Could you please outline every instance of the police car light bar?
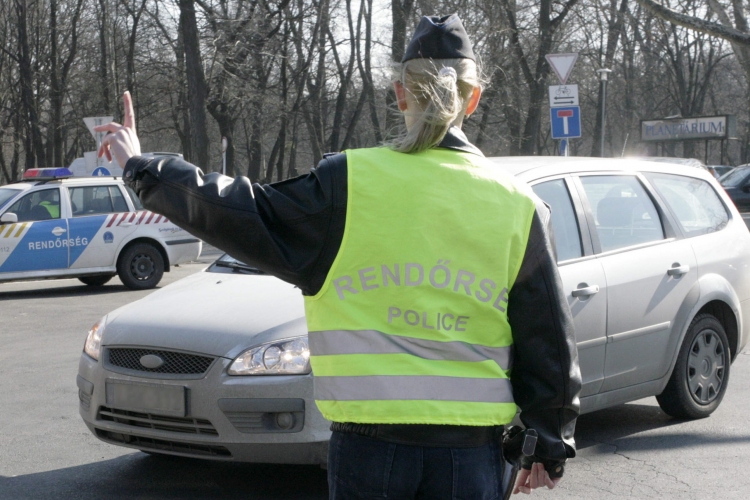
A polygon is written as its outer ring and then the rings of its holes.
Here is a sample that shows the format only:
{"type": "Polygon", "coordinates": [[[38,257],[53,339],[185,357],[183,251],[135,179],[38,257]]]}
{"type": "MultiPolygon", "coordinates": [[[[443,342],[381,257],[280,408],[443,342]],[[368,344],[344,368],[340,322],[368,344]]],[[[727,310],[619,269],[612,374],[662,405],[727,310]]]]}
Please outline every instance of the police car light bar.
{"type": "Polygon", "coordinates": [[[73,173],[67,168],[38,168],[36,169],[29,169],[24,172],[23,177],[24,179],[37,180],[47,180],[67,178],[73,176],[73,173]]]}

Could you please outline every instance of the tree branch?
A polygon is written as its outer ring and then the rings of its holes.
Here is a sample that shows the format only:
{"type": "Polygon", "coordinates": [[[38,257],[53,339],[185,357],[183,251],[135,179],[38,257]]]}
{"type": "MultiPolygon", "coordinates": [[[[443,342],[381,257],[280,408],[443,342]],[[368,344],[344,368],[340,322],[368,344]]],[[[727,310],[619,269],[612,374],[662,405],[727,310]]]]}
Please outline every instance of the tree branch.
{"type": "Polygon", "coordinates": [[[722,25],[718,23],[703,20],[699,18],[678,13],[651,0],[634,0],[648,12],[662,19],[671,23],[724,39],[731,42],[746,46],[750,46],[750,34],[744,33],[734,28],[722,25]]]}

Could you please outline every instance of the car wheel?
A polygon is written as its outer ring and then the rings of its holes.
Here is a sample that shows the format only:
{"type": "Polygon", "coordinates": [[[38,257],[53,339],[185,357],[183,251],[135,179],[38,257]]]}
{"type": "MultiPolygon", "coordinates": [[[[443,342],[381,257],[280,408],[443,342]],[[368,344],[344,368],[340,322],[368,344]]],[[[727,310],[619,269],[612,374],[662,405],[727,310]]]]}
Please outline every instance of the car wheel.
{"type": "Polygon", "coordinates": [[[687,332],[679,353],[676,364],[670,379],[663,393],[657,397],[657,401],[664,412],[673,417],[683,419],[692,419],[705,418],[718,408],[728,385],[731,359],[729,346],[726,334],[722,325],[715,317],[709,314],[701,314],[694,318],[687,332]]]}
{"type": "Polygon", "coordinates": [[[162,278],[164,271],[164,260],[159,250],[152,245],[147,243],[138,243],[127,248],[121,255],[118,261],[117,269],[119,277],[126,287],[135,290],[143,290],[152,288],[156,286],[162,278]]]}
{"type": "Polygon", "coordinates": [[[108,282],[112,279],[113,275],[104,275],[102,276],[96,276],[78,277],[79,281],[80,281],[86,285],[91,286],[102,286],[108,282]]]}

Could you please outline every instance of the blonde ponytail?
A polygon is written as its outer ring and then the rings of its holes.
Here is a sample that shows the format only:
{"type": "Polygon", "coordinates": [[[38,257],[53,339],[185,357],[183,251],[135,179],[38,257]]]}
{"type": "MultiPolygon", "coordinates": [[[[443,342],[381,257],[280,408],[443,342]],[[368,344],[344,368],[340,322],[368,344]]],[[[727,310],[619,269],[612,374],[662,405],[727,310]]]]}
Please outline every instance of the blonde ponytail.
{"type": "Polygon", "coordinates": [[[416,153],[430,148],[440,143],[451,125],[465,110],[474,88],[480,87],[477,64],[469,59],[412,59],[402,64],[397,79],[402,82],[406,92],[412,95],[419,109],[408,112],[414,121],[405,133],[385,144],[392,149],[404,153],[416,153]]]}

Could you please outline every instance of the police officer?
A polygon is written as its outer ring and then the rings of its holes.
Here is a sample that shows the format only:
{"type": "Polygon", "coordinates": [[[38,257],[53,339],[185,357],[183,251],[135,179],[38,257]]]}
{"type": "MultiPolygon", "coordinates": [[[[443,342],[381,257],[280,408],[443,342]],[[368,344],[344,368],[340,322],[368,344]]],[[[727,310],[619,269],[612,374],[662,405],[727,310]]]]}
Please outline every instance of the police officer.
{"type": "Polygon", "coordinates": [[[99,153],[115,157],[145,206],[241,260],[300,287],[305,298],[316,402],[323,415],[332,422],[328,465],[330,496],[334,499],[365,498],[497,498],[502,468],[498,430],[511,422],[520,406],[522,421],[540,434],[535,456],[526,460],[515,490],[529,494],[536,487],[554,488],[562,474],[566,459],[575,455],[573,432],[578,413],[580,381],[571,317],[558,275],[550,235],[550,210],[525,186],[494,168],[460,130],[462,119],[476,110],[481,92],[473,49],[459,17],[423,17],[406,51],[395,86],[399,109],[404,113],[407,133],[383,147],[353,150],[327,157],[306,176],[265,186],[202,171],[177,157],[141,159],[130,97],[126,92],[124,125],[108,124],[96,129],[109,132],[99,153]]]}
{"type": "Polygon", "coordinates": [[[57,200],[55,194],[57,190],[48,189],[50,190],[44,190],[40,192],[40,197],[42,201],[38,204],[45,208],[49,214],[49,218],[53,219],[57,219],[60,217],[60,213],[59,196],[57,200]]]}

